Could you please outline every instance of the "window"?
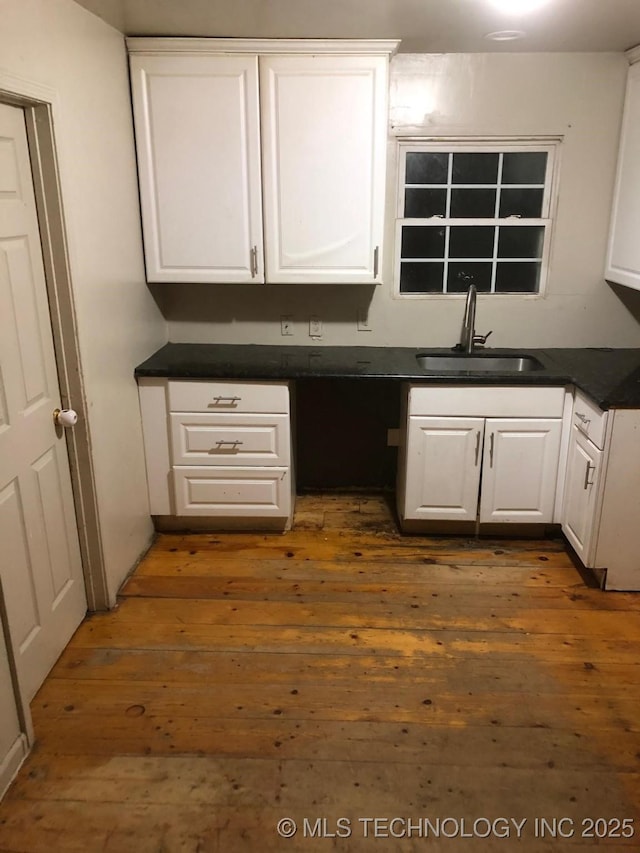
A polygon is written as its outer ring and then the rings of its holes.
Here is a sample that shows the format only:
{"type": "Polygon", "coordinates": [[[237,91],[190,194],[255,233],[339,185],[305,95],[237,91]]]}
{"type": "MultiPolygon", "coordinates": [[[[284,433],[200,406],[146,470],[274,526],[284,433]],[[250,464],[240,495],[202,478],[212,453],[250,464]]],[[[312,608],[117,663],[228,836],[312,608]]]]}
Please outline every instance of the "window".
{"type": "Polygon", "coordinates": [[[527,144],[481,145],[402,142],[400,146],[399,169],[398,218],[396,238],[396,289],[400,295],[449,294],[464,293],[473,282],[479,292],[498,294],[532,294],[543,290],[549,243],[552,174],[555,146],[527,144]]]}

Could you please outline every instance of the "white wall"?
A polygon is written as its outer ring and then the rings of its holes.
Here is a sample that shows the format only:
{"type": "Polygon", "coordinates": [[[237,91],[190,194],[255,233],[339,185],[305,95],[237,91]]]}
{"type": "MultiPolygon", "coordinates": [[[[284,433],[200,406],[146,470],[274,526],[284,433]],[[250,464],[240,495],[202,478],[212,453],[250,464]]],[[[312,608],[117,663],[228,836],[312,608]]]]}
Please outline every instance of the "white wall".
{"type": "Polygon", "coordinates": [[[450,346],[459,338],[463,297],[432,297],[420,300],[394,299],[392,283],[397,133],[434,136],[485,136],[543,135],[562,136],[559,199],[553,239],[550,276],[545,297],[479,296],[477,330],[494,330],[491,346],[640,346],[640,297],[613,289],[603,281],[604,260],[627,67],[623,54],[399,54],[392,61],[390,104],[392,126],[389,149],[389,179],[383,287],[168,285],[155,288],[169,322],[169,339],[176,341],[310,344],[307,319],[314,313],[324,319],[324,345],[373,345],[450,346]],[[280,314],[293,314],[295,335],[284,340],[280,334],[280,314]],[[357,312],[368,308],[372,332],[357,332],[357,312]]]}
{"type": "Polygon", "coordinates": [[[151,536],[137,391],[133,375],[133,367],[166,341],[166,325],[145,284],[143,267],[125,46],[121,34],[70,0],[0,0],[0,66],[3,73],[55,89],[56,101],[54,118],[83,372],[87,398],[103,547],[112,598],[151,536]]]}

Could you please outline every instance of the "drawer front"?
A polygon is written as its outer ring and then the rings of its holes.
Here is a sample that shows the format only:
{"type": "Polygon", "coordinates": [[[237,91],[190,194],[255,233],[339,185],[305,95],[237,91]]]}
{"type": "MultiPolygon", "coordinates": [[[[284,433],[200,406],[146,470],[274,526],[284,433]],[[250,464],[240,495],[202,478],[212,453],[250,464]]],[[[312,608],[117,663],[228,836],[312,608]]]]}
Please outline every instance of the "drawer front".
{"type": "Polygon", "coordinates": [[[174,486],[177,515],[184,516],[253,517],[288,517],[291,507],[291,474],[289,468],[225,468],[184,466],[173,468],[174,486]]]}
{"type": "Polygon", "coordinates": [[[603,449],[608,413],[601,410],[585,396],[576,390],[574,401],[572,416],[572,422],[581,433],[589,438],[592,443],[598,448],[603,449]]]}
{"type": "Polygon", "coordinates": [[[170,416],[172,460],[173,465],[208,466],[289,466],[290,460],[289,415],[251,414],[246,416],[239,414],[195,414],[175,413],[170,416]]]}
{"type": "Polygon", "coordinates": [[[289,387],[283,383],[252,383],[175,380],[168,383],[169,411],[174,412],[257,412],[289,414],[289,387]]]}
{"type": "Polygon", "coordinates": [[[499,417],[525,417],[548,418],[562,417],[565,393],[565,387],[498,386],[477,386],[411,385],[409,397],[409,414],[422,416],[499,417]]]}

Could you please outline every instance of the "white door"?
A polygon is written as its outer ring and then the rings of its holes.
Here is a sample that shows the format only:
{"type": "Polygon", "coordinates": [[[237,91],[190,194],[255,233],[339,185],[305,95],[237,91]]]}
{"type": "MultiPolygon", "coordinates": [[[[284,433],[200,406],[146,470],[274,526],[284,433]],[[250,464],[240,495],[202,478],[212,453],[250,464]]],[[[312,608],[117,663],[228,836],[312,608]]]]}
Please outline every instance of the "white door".
{"type": "Polygon", "coordinates": [[[264,282],[257,56],[135,56],[131,56],[131,73],[147,278],[150,282],[264,282]]]}
{"type": "Polygon", "coordinates": [[[384,57],[348,56],[260,57],[260,76],[264,180],[265,244],[268,283],[343,282],[378,283],[383,231],[386,146],[386,100],[388,60],[384,57]]]}
{"type": "Polygon", "coordinates": [[[407,440],[407,468],[404,517],[408,519],[475,521],[477,513],[484,420],[480,418],[444,418],[411,416],[409,420],[407,440]]]}
{"type": "Polygon", "coordinates": [[[596,528],[594,524],[595,506],[600,475],[602,451],[596,448],[574,425],[572,431],[567,466],[562,528],[569,541],[586,566],[592,565],[595,548],[596,528]]]}
{"type": "Polygon", "coordinates": [[[9,628],[22,695],[29,702],[87,611],[65,439],[60,429],[54,426],[53,409],[61,407],[23,111],[17,108],[0,104],[0,558],[0,575],[4,592],[9,628]]]}
{"type": "Polygon", "coordinates": [[[553,517],[562,423],[560,419],[487,419],[486,424],[480,516],[481,523],[494,522],[550,523],[553,517]]]}
{"type": "Polygon", "coordinates": [[[27,750],[27,744],[26,737],[23,733],[18,713],[16,696],[15,696],[3,630],[3,624],[0,616],[0,799],[3,794],[20,762],[27,750]]]}

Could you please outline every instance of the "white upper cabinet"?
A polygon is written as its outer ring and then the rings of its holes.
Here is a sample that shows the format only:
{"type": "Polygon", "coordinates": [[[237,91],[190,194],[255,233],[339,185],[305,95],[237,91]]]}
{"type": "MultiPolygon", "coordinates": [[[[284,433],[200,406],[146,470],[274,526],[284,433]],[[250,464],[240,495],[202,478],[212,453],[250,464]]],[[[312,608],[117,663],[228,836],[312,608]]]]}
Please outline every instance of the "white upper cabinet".
{"type": "Polygon", "coordinates": [[[640,227],[640,193],[637,189],[640,185],[640,48],[635,48],[629,55],[633,63],[629,68],[614,199],[605,277],[609,281],[640,290],[640,242],[637,237],[640,227]]]}
{"type": "Polygon", "coordinates": [[[147,274],[148,281],[247,283],[379,283],[382,259],[387,123],[388,62],[397,42],[358,42],[209,39],[129,39],[134,114],[147,274]]]}
{"type": "Polygon", "coordinates": [[[282,283],[327,282],[377,282],[379,274],[383,232],[386,146],[387,58],[372,56],[314,56],[262,57],[260,63],[262,109],[265,229],[267,281],[282,283]]]}
{"type": "Polygon", "coordinates": [[[258,59],[254,56],[201,55],[131,56],[132,85],[147,277],[150,282],[263,282],[258,83],[258,59]]]}

